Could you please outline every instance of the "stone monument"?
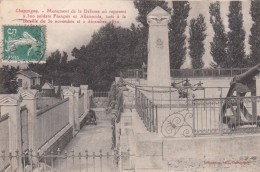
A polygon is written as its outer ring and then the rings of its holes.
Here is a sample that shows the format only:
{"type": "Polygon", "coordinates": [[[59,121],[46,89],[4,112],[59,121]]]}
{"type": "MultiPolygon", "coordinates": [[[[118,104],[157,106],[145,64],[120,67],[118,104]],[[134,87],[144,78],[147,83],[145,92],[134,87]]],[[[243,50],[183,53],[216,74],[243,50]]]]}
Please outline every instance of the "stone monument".
{"type": "Polygon", "coordinates": [[[169,13],[160,7],[158,6],[150,12],[147,16],[147,21],[149,25],[148,46],[148,63],[147,80],[147,84],[153,86],[171,86],[170,68],[169,53],[168,23],[171,17],[169,13]]]}

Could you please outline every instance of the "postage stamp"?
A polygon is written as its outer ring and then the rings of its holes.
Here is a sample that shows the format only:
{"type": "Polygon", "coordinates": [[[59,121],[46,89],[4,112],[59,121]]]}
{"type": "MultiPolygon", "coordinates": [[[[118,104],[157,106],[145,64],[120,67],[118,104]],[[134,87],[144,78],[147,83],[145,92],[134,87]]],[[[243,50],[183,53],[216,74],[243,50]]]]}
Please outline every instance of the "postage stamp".
{"type": "Polygon", "coordinates": [[[46,26],[3,26],[3,61],[13,61],[34,62],[42,62],[46,61],[46,57],[45,53],[46,49],[46,26]]]}

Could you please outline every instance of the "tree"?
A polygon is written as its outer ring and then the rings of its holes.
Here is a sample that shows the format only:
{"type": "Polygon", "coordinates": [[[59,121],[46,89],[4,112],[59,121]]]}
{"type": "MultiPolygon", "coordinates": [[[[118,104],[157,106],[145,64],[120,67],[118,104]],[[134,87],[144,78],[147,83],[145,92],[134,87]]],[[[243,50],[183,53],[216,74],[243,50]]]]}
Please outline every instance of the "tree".
{"type": "Polygon", "coordinates": [[[0,94],[13,94],[17,93],[18,85],[17,80],[16,82],[16,77],[18,70],[19,72],[19,67],[16,68],[12,66],[11,67],[7,66],[3,66],[0,70],[0,94]]]}
{"type": "Polygon", "coordinates": [[[228,59],[227,52],[227,35],[225,32],[223,21],[220,14],[220,3],[218,2],[214,2],[216,3],[211,3],[209,7],[210,18],[210,22],[213,28],[214,32],[213,40],[214,41],[210,42],[210,48],[211,48],[210,52],[216,65],[223,68],[224,67],[228,67],[231,65],[231,61],[228,59]]]}
{"type": "Polygon", "coordinates": [[[202,58],[205,52],[204,44],[203,41],[204,41],[206,37],[206,32],[205,34],[206,29],[206,25],[204,16],[202,14],[198,14],[200,15],[195,19],[192,19],[190,22],[190,28],[189,32],[190,34],[189,43],[189,47],[190,51],[189,54],[191,58],[192,66],[193,68],[198,69],[202,68],[204,65],[202,58]]]}
{"type": "Polygon", "coordinates": [[[242,7],[242,3],[239,1],[231,1],[229,7],[229,12],[228,16],[229,26],[230,31],[228,33],[227,53],[230,60],[231,67],[244,67],[246,63],[245,62],[245,47],[244,43],[245,37],[245,32],[243,28],[243,20],[242,7]]]}
{"type": "Polygon", "coordinates": [[[251,34],[249,38],[249,43],[251,46],[251,54],[250,56],[252,64],[255,64],[260,63],[260,1],[258,0],[252,0],[251,3],[251,9],[250,7],[251,13],[250,11],[252,18],[253,24],[251,30],[251,34]]]}
{"type": "Polygon", "coordinates": [[[138,11],[138,15],[136,19],[139,22],[145,27],[147,28],[148,26],[147,21],[147,17],[148,13],[149,13],[157,6],[159,6],[169,12],[170,12],[170,8],[167,6],[167,2],[163,1],[146,0],[134,0],[134,5],[135,7],[138,11]]]}
{"type": "Polygon", "coordinates": [[[175,69],[179,69],[184,62],[185,61],[186,51],[187,47],[186,49],[185,43],[186,37],[185,32],[187,24],[187,17],[188,19],[190,8],[191,10],[190,3],[187,1],[173,1],[172,4],[173,12],[171,16],[171,20],[169,24],[170,33],[169,35],[169,39],[170,59],[170,64],[171,68],[175,69]]]}
{"type": "Polygon", "coordinates": [[[68,66],[68,60],[67,62],[68,56],[66,52],[61,53],[59,50],[55,50],[57,51],[51,53],[51,55],[47,58],[46,63],[41,64],[35,63],[37,64],[31,63],[28,66],[29,69],[38,73],[42,75],[42,82],[52,82],[53,80],[54,85],[60,85],[58,84],[65,85],[70,85],[71,83],[69,77],[71,74],[68,70],[67,72],[68,66]]]}
{"type": "Polygon", "coordinates": [[[132,24],[131,29],[121,28],[123,27],[117,27],[112,24],[107,24],[94,33],[90,42],[85,46],[83,46],[79,49],[74,49],[72,53],[76,58],[73,63],[77,63],[78,60],[77,72],[73,73],[74,77],[72,79],[74,83],[80,83],[81,80],[85,78],[86,82],[93,88],[97,90],[108,90],[115,76],[119,76],[120,72],[126,70],[129,66],[135,68],[142,65],[142,60],[141,62],[139,56],[136,60],[135,51],[139,40],[138,36],[140,36],[141,30],[133,25],[132,24]]]}

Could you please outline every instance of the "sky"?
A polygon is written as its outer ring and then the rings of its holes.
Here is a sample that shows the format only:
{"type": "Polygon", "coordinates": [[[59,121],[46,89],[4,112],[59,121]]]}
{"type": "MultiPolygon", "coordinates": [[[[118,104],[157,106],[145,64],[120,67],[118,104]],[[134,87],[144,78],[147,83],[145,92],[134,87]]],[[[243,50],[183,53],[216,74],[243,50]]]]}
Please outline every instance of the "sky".
{"type": "MultiPolygon", "coordinates": [[[[27,10],[32,10],[47,11],[47,9],[60,10],[84,9],[89,10],[126,10],[126,18],[118,20],[120,23],[115,25],[129,28],[132,23],[137,24],[136,18],[139,12],[134,8],[133,1],[129,0],[0,0],[0,25],[22,25],[21,20],[14,20],[20,18],[21,18],[22,13],[16,13],[16,9],[27,10]]],[[[99,29],[99,28],[105,24],[47,24],[47,56],[58,48],[61,51],[66,51],[70,59],[74,58],[71,55],[71,50],[75,47],[79,48],[83,45],[87,45],[91,39],[91,35],[99,29]]],[[[193,1],[190,1],[191,9],[188,21],[192,18],[196,18],[200,13],[204,15],[207,27],[207,37],[205,41],[205,47],[206,51],[203,57],[206,68],[212,60],[210,53],[210,42],[214,34],[209,19],[209,14],[208,9],[209,5],[212,0],[206,0],[202,1],[198,0],[193,1]]],[[[246,54],[250,53],[250,48],[248,44],[248,36],[249,36],[252,23],[251,17],[249,13],[250,5],[250,0],[243,0],[242,4],[243,6],[244,28],[246,32],[246,54]]],[[[229,2],[224,0],[221,4],[221,12],[227,32],[228,30],[228,18],[227,18],[229,2]]],[[[187,59],[182,68],[190,67],[190,59],[187,52],[187,59]]],[[[185,32],[189,38],[188,31],[188,26],[185,32]]],[[[3,33],[1,33],[0,39],[2,40],[3,33]]]]}

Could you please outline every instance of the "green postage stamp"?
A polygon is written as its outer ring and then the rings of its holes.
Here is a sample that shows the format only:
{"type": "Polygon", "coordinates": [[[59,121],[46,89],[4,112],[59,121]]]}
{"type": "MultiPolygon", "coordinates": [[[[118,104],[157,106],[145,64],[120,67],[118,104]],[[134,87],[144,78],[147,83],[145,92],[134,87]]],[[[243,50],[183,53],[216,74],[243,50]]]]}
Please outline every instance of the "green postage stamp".
{"type": "Polygon", "coordinates": [[[46,52],[46,26],[3,26],[3,60],[6,61],[20,61],[27,62],[41,62],[46,61],[45,50],[46,52]]]}

